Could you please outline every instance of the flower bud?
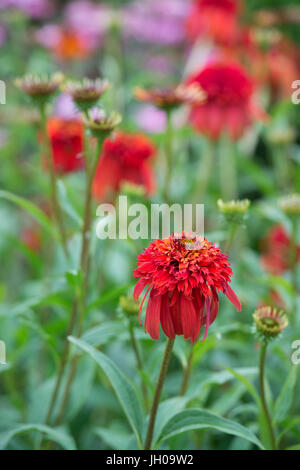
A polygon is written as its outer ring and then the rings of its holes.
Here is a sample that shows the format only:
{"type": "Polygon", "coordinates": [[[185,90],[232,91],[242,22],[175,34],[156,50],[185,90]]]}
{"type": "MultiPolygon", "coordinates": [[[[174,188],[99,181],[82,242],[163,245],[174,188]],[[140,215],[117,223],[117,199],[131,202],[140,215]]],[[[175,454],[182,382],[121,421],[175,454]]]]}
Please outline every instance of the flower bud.
{"type": "Polygon", "coordinates": [[[40,75],[29,74],[15,80],[15,85],[25,93],[38,105],[43,105],[53,96],[60,86],[64,78],[63,74],[59,72],[52,75],[40,75]]]}
{"type": "Polygon", "coordinates": [[[220,199],[219,199],[217,203],[220,211],[223,215],[228,223],[234,223],[241,224],[245,218],[247,212],[251,202],[247,199],[243,200],[234,200],[226,202],[220,199]]]}
{"type": "Polygon", "coordinates": [[[281,209],[287,216],[292,217],[299,217],[300,215],[300,195],[295,193],[281,198],[278,203],[281,209]]]}
{"type": "Polygon", "coordinates": [[[69,81],[62,87],[63,91],[71,96],[78,109],[83,112],[87,112],[91,107],[95,106],[97,102],[104,93],[106,91],[110,88],[110,83],[106,80],[97,79],[93,80],[85,78],[81,81],[69,81]]]}
{"type": "Polygon", "coordinates": [[[134,298],[130,295],[125,295],[120,297],[120,305],[122,309],[126,314],[130,316],[134,315],[135,316],[138,314],[140,305],[140,302],[133,299],[134,298]]]}
{"type": "Polygon", "coordinates": [[[261,338],[265,341],[269,341],[277,337],[288,325],[288,319],[286,314],[282,310],[280,311],[270,306],[266,306],[258,309],[254,312],[253,316],[257,332],[261,338]]]}
{"type": "Polygon", "coordinates": [[[84,117],[84,122],[87,127],[91,131],[92,135],[98,138],[102,138],[111,133],[120,122],[121,122],[122,118],[120,114],[114,111],[108,116],[103,109],[98,108],[94,106],[88,113],[87,117],[84,117]]]}

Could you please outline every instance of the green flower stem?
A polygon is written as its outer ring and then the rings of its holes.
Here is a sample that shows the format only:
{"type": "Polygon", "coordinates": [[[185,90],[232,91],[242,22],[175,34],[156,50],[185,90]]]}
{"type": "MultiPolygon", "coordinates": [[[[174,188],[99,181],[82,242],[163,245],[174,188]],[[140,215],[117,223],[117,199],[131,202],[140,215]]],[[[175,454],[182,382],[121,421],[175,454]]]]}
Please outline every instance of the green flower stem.
{"type": "Polygon", "coordinates": [[[201,160],[197,176],[197,184],[194,193],[193,198],[193,202],[203,202],[203,198],[205,197],[208,186],[209,185],[212,172],[214,166],[216,146],[215,142],[208,140],[207,143],[205,150],[204,148],[203,156],[201,160]]]}
{"type": "Polygon", "coordinates": [[[165,156],[166,160],[165,169],[165,176],[163,192],[164,201],[169,204],[170,200],[170,189],[171,181],[172,163],[173,141],[173,137],[172,118],[171,120],[172,114],[170,110],[166,111],[167,120],[167,124],[165,136],[165,156]]]}
{"type": "Polygon", "coordinates": [[[219,160],[220,182],[220,188],[221,196],[224,201],[228,201],[236,199],[238,195],[237,180],[237,176],[235,160],[236,156],[234,150],[234,144],[230,141],[229,136],[224,136],[219,142],[219,160]]]}
{"type": "MultiPolygon", "coordinates": [[[[137,366],[140,371],[143,371],[143,364],[142,360],[138,346],[135,336],[134,327],[131,321],[129,319],[129,332],[131,344],[135,355],[137,366]]],[[[143,380],[142,381],[142,391],[145,409],[147,410],[148,408],[148,395],[147,388],[143,380]]]]}
{"type": "Polygon", "coordinates": [[[290,168],[289,167],[289,158],[286,152],[286,145],[278,145],[278,144],[272,148],[272,159],[275,176],[277,187],[282,190],[290,189],[290,184],[291,184],[289,172],[290,168]]]}
{"type": "Polygon", "coordinates": [[[144,448],[144,450],[150,450],[152,445],[152,440],[157,411],[159,404],[162,390],[164,382],[168,368],[172,352],[175,339],[168,338],[163,358],[156,387],[152,407],[150,413],[148,428],[144,448]]]}
{"type": "MultiPolygon", "coordinates": [[[[82,333],[88,286],[88,282],[90,269],[90,260],[89,256],[91,221],[92,185],[99,159],[100,152],[103,144],[103,139],[98,139],[93,160],[90,164],[90,172],[88,176],[88,182],[86,192],[83,227],[82,232],[82,244],[80,260],[80,267],[83,277],[83,283],[79,299],[77,294],[74,300],[74,304],[76,307],[76,316],[79,309],[79,315],[77,332],[77,336],[80,337],[82,333]]],[[[76,374],[79,359],[79,355],[74,355],[72,359],[70,369],[57,418],[55,424],[58,425],[62,422],[68,401],[73,380],[76,374]]],[[[70,344],[68,340],[66,339],[67,343],[70,344]]]]}
{"type": "Polygon", "coordinates": [[[259,365],[260,373],[259,377],[260,387],[260,393],[263,412],[264,412],[266,420],[269,430],[272,446],[272,450],[276,450],[276,441],[272,423],[267,404],[265,394],[264,376],[265,364],[265,358],[266,354],[267,344],[266,342],[262,342],[261,346],[260,357],[260,367],[259,365]]]}
{"type": "Polygon", "coordinates": [[[194,353],[195,344],[194,342],[191,346],[191,347],[188,359],[187,364],[184,370],[183,380],[182,381],[179,393],[179,396],[183,396],[185,393],[187,389],[189,381],[192,368],[192,364],[194,353]]]}
{"type": "Polygon", "coordinates": [[[67,239],[62,217],[61,208],[59,202],[57,191],[57,184],[56,177],[53,160],[52,156],[51,145],[48,134],[46,124],[46,114],[45,105],[41,105],[40,110],[41,121],[41,125],[45,143],[45,155],[47,162],[48,169],[50,176],[50,184],[51,200],[52,208],[54,216],[59,232],[63,249],[66,257],[68,258],[69,254],[67,244],[67,239]]]}
{"type": "Polygon", "coordinates": [[[229,254],[231,250],[235,236],[239,227],[239,224],[234,222],[233,221],[230,225],[228,233],[228,238],[224,249],[225,253],[229,254]]]}
{"type": "Polygon", "coordinates": [[[293,299],[293,318],[294,320],[297,312],[297,304],[298,284],[297,279],[298,273],[297,250],[297,246],[298,224],[298,220],[296,216],[291,219],[292,225],[292,229],[290,249],[290,262],[292,273],[292,283],[294,292],[293,299]]]}
{"type": "MultiPolygon", "coordinates": [[[[99,157],[100,151],[103,142],[101,139],[97,144],[94,158],[92,162],[86,167],[90,169],[87,179],[84,213],[84,217],[82,231],[82,243],[80,261],[80,267],[83,277],[83,285],[80,300],[77,292],[72,307],[70,319],[67,329],[64,348],[54,389],[51,399],[46,419],[46,424],[50,423],[52,415],[64,374],[68,359],[70,348],[70,344],[67,338],[71,335],[77,322],[78,310],[80,307],[80,315],[78,331],[80,337],[82,326],[84,309],[88,284],[89,270],[89,247],[91,219],[91,188],[99,157]]],[[[77,368],[77,359],[73,359],[71,367],[69,377],[68,377],[57,420],[61,420],[63,416],[72,382],[77,368]]]]}

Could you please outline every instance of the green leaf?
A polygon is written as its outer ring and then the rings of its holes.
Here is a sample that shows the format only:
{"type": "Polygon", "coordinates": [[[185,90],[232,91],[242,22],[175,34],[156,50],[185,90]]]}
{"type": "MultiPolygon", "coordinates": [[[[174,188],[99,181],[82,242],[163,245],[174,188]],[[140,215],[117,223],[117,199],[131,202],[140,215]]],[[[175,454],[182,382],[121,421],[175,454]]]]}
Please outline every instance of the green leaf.
{"type": "Polygon", "coordinates": [[[114,322],[105,322],[104,324],[92,328],[88,330],[83,334],[82,339],[83,340],[92,346],[97,347],[106,343],[116,336],[121,335],[124,331],[124,327],[122,324],[114,322]]]}
{"type": "Polygon", "coordinates": [[[14,203],[25,210],[30,213],[30,215],[42,225],[54,238],[59,239],[59,235],[51,221],[45,214],[45,213],[34,204],[26,199],[4,190],[0,190],[0,197],[14,203]]]}
{"type": "Polygon", "coordinates": [[[107,429],[102,427],[97,427],[94,431],[95,434],[100,437],[109,448],[116,450],[126,450],[128,443],[130,439],[134,435],[130,435],[124,431],[119,429],[111,428],[107,429]]]}
{"type": "Polygon", "coordinates": [[[166,400],[160,404],[158,410],[155,425],[153,437],[153,441],[154,443],[158,442],[159,437],[163,429],[166,424],[174,415],[183,410],[186,405],[188,401],[188,397],[177,397],[166,400]]]}
{"type": "Polygon", "coordinates": [[[132,284],[127,284],[125,285],[116,287],[116,288],[109,289],[108,292],[106,292],[100,295],[100,297],[87,306],[86,311],[87,312],[104,304],[119,297],[122,293],[126,292],[131,286],[132,288],[132,284]]]}
{"type": "Polygon", "coordinates": [[[297,372],[297,368],[292,366],[289,374],[276,401],[275,406],[273,421],[275,423],[279,422],[287,416],[289,410],[293,400],[295,384],[296,384],[297,372]]]}
{"type": "Polygon", "coordinates": [[[234,370],[228,367],[224,366],[225,369],[235,377],[242,383],[243,383],[246,388],[251,395],[254,399],[259,407],[261,406],[260,398],[254,387],[249,380],[245,378],[245,377],[234,370]]]}
{"type": "Polygon", "coordinates": [[[134,388],[127,378],[111,360],[111,359],[85,342],[70,336],[68,340],[87,353],[96,361],[108,378],[114,390],[126,416],[136,436],[140,447],[142,447],[142,430],[144,418],[140,402],[134,388]]]}
{"type": "Polygon", "coordinates": [[[57,186],[58,188],[58,193],[60,202],[64,210],[77,225],[80,228],[82,225],[82,219],[71,203],[68,197],[67,193],[66,188],[62,180],[58,180],[57,186]]]}
{"type": "Polygon", "coordinates": [[[0,433],[0,449],[2,450],[6,448],[10,440],[15,436],[22,433],[34,431],[38,431],[47,435],[47,436],[51,441],[55,441],[57,443],[63,448],[67,450],[76,450],[76,446],[74,441],[71,436],[61,429],[57,428],[51,428],[45,425],[39,424],[26,424],[22,425],[18,425],[10,429],[0,433]]]}
{"type": "Polygon", "coordinates": [[[199,409],[189,409],[180,412],[171,418],[167,423],[162,430],[159,440],[161,442],[172,437],[185,432],[200,429],[205,429],[210,428],[224,433],[243,438],[251,442],[263,450],[263,446],[254,433],[238,423],[224,418],[205,410],[199,409]]]}

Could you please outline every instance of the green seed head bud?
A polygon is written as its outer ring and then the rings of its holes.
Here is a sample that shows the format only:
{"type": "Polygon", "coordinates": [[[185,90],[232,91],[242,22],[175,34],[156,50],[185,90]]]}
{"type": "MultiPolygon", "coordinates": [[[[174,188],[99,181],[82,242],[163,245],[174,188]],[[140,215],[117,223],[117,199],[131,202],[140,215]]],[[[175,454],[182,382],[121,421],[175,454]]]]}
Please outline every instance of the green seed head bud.
{"type": "Polygon", "coordinates": [[[247,212],[251,202],[247,199],[243,200],[236,200],[225,202],[223,200],[219,199],[217,203],[220,211],[223,215],[228,223],[242,223],[245,218],[247,212]]]}
{"type": "Polygon", "coordinates": [[[284,127],[275,126],[269,130],[268,135],[268,139],[272,144],[277,145],[286,145],[291,143],[295,141],[296,137],[296,132],[293,128],[289,127],[284,127]]]}
{"type": "Polygon", "coordinates": [[[62,88],[63,91],[71,96],[78,109],[83,112],[87,112],[91,108],[96,105],[97,102],[100,98],[110,87],[110,83],[106,80],[97,79],[93,80],[85,78],[80,81],[68,81],[62,88]]]}
{"type": "Polygon", "coordinates": [[[53,96],[60,86],[63,81],[64,77],[60,72],[58,72],[52,75],[39,75],[29,74],[21,78],[15,79],[15,85],[30,97],[36,104],[41,106],[48,102],[49,99],[53,96]]]}
{"type": "Polygon", "coordinates": [[[291,195],[284,197],[281,198],[278,203],[283,212],[288,216],[293,217],[299,217],[300,215],[300,195],[295,193],[291,195]]]}
{"type": "Polygon", "coordinates": [[[145,189],[142,185],[138,185],[133,183],[128,182],[124,182],[121,186],[120,192],[125,195],[126,195],[135,199],[140,199],[144,197],[146,193],[145,194],[145,189]]]}
{"type": "Polygon", "coordinates": [[[135,301],[132,296],[128,295],[124,296],[126,295],[120,297],[120,305],[122,309],[127,315],[132,316],[132,315],[136,316],[138,314],[140,306],[140,302],[139,301],[135,301]]]}
{"type": "Polygon", "coordinates": [[[109,115],[106,114],[104,110],[100,109],[101,108],[93,107],[88,113],[87,117],[84,117],[84,123],[94,136],[98,138],[102,138],[111,133],[121,121],[122,119],[120,114],[116,112],[113,112],[109,115]]]}
{"type": "Polygon", "coordinates": [[[286,314],[282,310],[280,311],[270,306],[268,306],[257,309],[253,315],[254,320],[257,332],[261,338],[265,341],[269,341],[275,338],[281,334],[284,329],[288,326],[288,319],[286,314]]]}

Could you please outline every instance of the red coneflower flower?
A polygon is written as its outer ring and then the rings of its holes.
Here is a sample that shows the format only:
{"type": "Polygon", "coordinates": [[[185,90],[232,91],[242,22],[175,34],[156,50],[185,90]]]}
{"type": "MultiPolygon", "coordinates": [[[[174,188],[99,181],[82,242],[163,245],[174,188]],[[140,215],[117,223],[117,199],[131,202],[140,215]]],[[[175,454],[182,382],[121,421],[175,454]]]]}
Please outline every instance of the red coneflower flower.
{"type": "Polygon", "coordinates": [[[205,324],[205,332],[203,340],[206,338],[209,327],[217,317],[219,306],[218,291],[223,292],[233,304],[237,310],[241,311],[241,305],[239,300],[229,284],[232,276],[232,271],[226,255],[222,253],[220,249],[205,239],[198,236],[190,237],[184,233],[180,235],[174,234],[168,238],[158,239],[150,244],[146,250],[138,256],[137,261],[138,266],[134,273],[135,278],[140,278],[134,289],[134,298],[137,299],[146,286],[147,290],[140,307],[139,320],[143,304],[149,291],[150,295],[148,301],[145,320],[145,330],[154,339],[159,339],[159,324],[168,337],[173,338],[177,335],[184,335],[184,338],[195,342],[199,335],[201,327],[205,324]]]}
{"type": "Polygon", "coordinates": [[[202,88],[206,94],[207,98],[203,104],[192,107],[190,118],[196,129],[205,134],[212,139],[218,139],[224,130],[228,132],[231,138],[236,141],[241,136],[246,128],[251,122],[254,117],[262,118],[262,112],[254,107],[252,97],[254,90],[254,83],[243,68],[237,64],[227,64],[220,62],[208,66],[188,79],[188,83],[198,83],[202,88]]]}
{"type": "Polygon", "coordinates": [[[47,130],[50,140],[53,158],[54,168],[57,173],[67,173],[79,170],[83,167],[84,162],[82,157],[83,145],[83,126],[80,120],[75,119],[73,120],[66,120],[56,117],[50,117],[47,122],[47,130]]]}
{"type": "Polygon", "coordinates": [[[101,156],[98,165],[92,187],[92,193],[98,200],[102,200],[111,192],[118,192],[123,182],[128,182],[143,186],[149,195],[154,189],[155,185],[154,175],[148,161],[154,156],[156,149],[150,140],[142,134],[129,134],[122,132],[117,132],[113,138],[107,138],[104,142],[101,156]]]}
{"type": "MultiPolygon", "coordinates": [[[[261,263],[264,269],[270,273],[274,275],[279,275],[291,268],[290,250],[291,246],[291,242],[290,238],[282,225],[278,224],[270,229],[266,237],[262,242],[261,245],[263,253],[261,257],[261,263]]],[[[300,246],[297,249],[297,261],[300,261],[300,246]]]]}
{"type": "Polygon", "coordinates": [[[235,41],[239,33],[239,25],[238,18],[240,10],[240,2],[237,0],[196,0],[186,20],[186,33],[188,38],[193,41],[200,37],[209,37],[215,42],[228,45],[235,41]]]}

